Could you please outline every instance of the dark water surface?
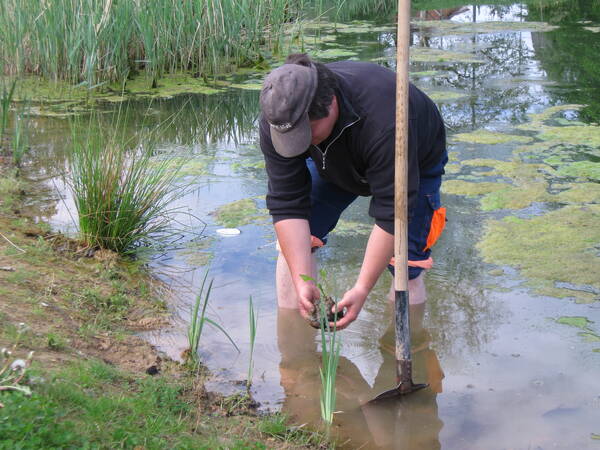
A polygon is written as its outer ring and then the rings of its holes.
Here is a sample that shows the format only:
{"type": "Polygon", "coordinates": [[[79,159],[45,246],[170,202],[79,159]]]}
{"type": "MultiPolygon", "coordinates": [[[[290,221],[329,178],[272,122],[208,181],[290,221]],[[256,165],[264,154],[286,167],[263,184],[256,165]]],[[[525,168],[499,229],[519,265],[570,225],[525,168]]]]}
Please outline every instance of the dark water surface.
{"type": "MultiPolygon", "coordinates": [[[[485,263],[474,245],[482,238],[485,221],[514,213],[506,210],[482,212],[476,199],[445,194],[443,201],[449,212],[448,226],[433,255],[437,265],[426,276],[428,299],[425,309],[412,310],[415,380],[429,383],[429,388],[399,402],[374,408],[360,405],[394,383],[393,337],[390,327],[391,316],[386,299],[391,279],[384,274],[357,321],[341,334],[343,343],[338,378],[338,402],[334,428],[346,448],[454,449],[599,448],[592,433],[600,433],[600,353],[592,351],[599,347],[600,317],[599,302],[580,304],[573,298],[559,299],[537,295],[526,287],[517,267],[500,267],[485,263]],[[556,321],[561,317],[585,317],[593,321],[586,339],[577,333],[583,331],[556,321]]],[[[320,339],[293,311],[277,311],[274,282],[275,237],[264,207],[266,179],[257,142],[258,91],[229,88],[218,94],[141,102],[132,106],[132,131],[181,112],[171,128],[162,136],[161,151],[195,155],[182,180],[196,187],[178,203],[206,221],[206,228],[190,221],[203,238],[185,234],[178,247],[155,259],[151,265],[157,276],[174,286],[171,307],[177,317],[173,327],[146,337],[174,358],[187,347],[185,332],[191,306],[208,261],[215,284],[208,315],[222,324],[242,349],[239,355],[222,334],[208,327],[201,341],[201,357],[216,376],[210,386],[228,393],[241,389],[231,381],[246,379],[249,349],[248,298],[251,294],[259,314],[252,393],[265,410],[282,410],[298,422],[320,427],[319,398],[320,339]],[[258,209],[237,237],[219,237],[215,231],[221,226],[210,213],[222,205],[249,197],[258,209]]],[[[586,105],[563,119],[591,124],[600,122],[600,8],[595,1],[534,1],[517,4],[471,6],[448,2],[428,2],[429,11],[415,12],[411,49],[413,81],[437,100],[449,128],[451,164],[476,157],[508,161],[520,144],[513,142],[489,144],[463,143],[452,136],[481,129],[512,134],[517,126],[550,106],[571,103],[586,105]]],[[[356,22],[334,30],[322,24],[320,33],[307,26],[305,44],[310,53],[340,59],[339,54],[395,68],[394,24],[379,16],[377,22],[356,22]]],[[[329,287],[337,297],[353,285],[359,269],[371,221],[367,215],[367,199],[361,199],[346,212],[341,232],[332,234],[328,246],[320,252],[320,261],[330,275],[329,287]]],[[[66,130],[65,120],[38,119],[32,140],[38,152],[49,155],[48,177],[64,166],[62,151],[66,130]]],[[[72,229],[70,198],[58,177],[50,185],[66,195],[54,211],[45,213],[58,228],[72,229]]],[[[552,206],[539,203],[516,213],[526,216],[541,214],[552,206]]],[[[258,84],[264,74],[239,75],[235,81],[258,84]]],[[[473,174],[463,168],[448,174],[448,179],[466,179],[473,174]]],[[[564,267],[564,271],[584,271],[586,267],[564,267]]]]}

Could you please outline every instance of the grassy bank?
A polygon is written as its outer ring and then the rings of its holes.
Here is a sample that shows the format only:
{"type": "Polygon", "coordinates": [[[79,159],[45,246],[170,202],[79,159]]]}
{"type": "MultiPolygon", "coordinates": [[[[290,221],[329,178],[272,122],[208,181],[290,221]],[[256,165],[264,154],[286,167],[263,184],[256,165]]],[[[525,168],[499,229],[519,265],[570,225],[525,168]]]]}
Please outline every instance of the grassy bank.
{"type": "Polygon", "coordinates": [[[222,397],[208,393],[203,388],[204,375],[163,358],[147,343],[134,335],[135,331],[165,326],[169,320],[164,301],[168,294],[140,265],[120,258],[113,252],[102,250],[91,252],[77,242],[51,232],[45,224],[35,223],[34,214],[29,214],[40,189],[23,178],[15,180],[13,169],[0,165],[0,347],[15,348],[12,358],[24,358],[33,350],[33,364],[22,383],[32,390],[31,398],[17,392],[0,392],[0,448],[159,448],[320,448],[324,445],[317,434],[290,429],[281,416],[258,417],[245,396],[222,397]]]}

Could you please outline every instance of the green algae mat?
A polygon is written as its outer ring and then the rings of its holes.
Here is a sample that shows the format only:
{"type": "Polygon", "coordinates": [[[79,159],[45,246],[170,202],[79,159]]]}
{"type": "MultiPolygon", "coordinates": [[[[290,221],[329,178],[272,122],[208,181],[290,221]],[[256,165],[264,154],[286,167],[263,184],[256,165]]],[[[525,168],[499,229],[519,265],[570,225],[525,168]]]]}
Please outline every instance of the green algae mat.
{"type": "Polygon", "coordinates": [[[453,135],[452,140],[458,146],[470,145],[482,149],[498,145],[517,144],[508,161],[490,158],[477,158],[451,162],[449,180],[445,181],[442,188],[445,193],[479,199],[481,211],[505,211],[503,218],[487,218],[482,239],[477,246],[485,262],[518,268],[529,286],[540,295],[574,298],[577,302],[586,303],[600,300],[600,191],[600,126],[578,122],[571,118],[583,107],[579,105],[561,105],[551,107],[537,114],[531,114],[527,122],[517,126],[510,133],[500,133],[483,130],[453,135]],[[526,209],[538,205],[532,212],[526,209]]]}

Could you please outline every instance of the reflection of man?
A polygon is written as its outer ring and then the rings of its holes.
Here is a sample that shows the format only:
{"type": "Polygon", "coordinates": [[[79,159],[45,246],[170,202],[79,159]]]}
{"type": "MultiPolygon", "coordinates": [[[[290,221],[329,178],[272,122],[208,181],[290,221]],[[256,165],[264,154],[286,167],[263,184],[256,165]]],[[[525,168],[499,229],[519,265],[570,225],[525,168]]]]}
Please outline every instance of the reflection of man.
{"type": "MultiPolygon", "coordinates": [[[[400,399],[372,404],[364,404],[380,393],[393,387],[395,379],[394,332],[391,325],[380,341],[383,359],[372,389],[367,383],[356,366],[348,358],[340,357],[336,386],[337,397],[335,423],[340,432],[342,441],[349,439],[348,446],[354,448],[371,448],[373,443],[382,448],[415,449],[439,449],[439,433],[443,425],[438,416],[436,396],[442,391],[442,380],[444,376],[435,353],[429,346],[429,334],[422,326],[424,304],[410,306],[412,330],[414,382],[429,384],[427,388],[400,399]]],[[[277,325],[278,335],[278,345],[281,355],[280,369],[281,381],[285,396],[282,411],[290,416],[297,423],[320,423],[319,397],[320,391],[320,380],[319,373],[320,357],[315,348],[315,330],[307,326],[297,310],[279,308],[277,325]]]]}
{"type": "MultiPolygon", "coordinates": [[[[414,382],[428,384],[427,388],[403,397],[362,406],[363,413],[374,442],[380,447],[406,450],[411,449],[440,449],[439,433],[444,424],[438,417],[437,394],[442,393],[442,382],[444,375],[435,351],[430,348],[430,334],[422,325],[425,304],[410,305],[411,340],[414,382]]],[[[395,364],[395,344],[394,327],[390,326],[380,341],[384,361],[374,383],[373,390],[375,395],[391,388],[390,381],[394,376],[395,364]]]]}
{"type": "MultiPolygon", "coordinates": [[[[347,61],[325,64],[313,62],[305,55],[290,55],[284,65],[271,72],[265,80],[261,94],[260,142],[265,159],[269,183],[267,205],[273,218],[281,252],[276,266],[279,307],[298,308],[306,317],[319,293],[314,283],[300,279],[302,274],[316,275],[315,260],[310,251],[325,244],[327,234],[334,228],[342,212],[359,196],[372,196],[369,213],[376,220],[366,248],[360,273],[354,286],[345,293],[338,307],[347,309],[346,317],[338,321],[338,328],[343,328],[356,319],[369,293],[393,255],[395,114],[395,73],[375,64],[347,61]]],[[[423,270],[431,267],[430,250],[444,225],[444,209],[440,207],[439,188],[447,159],[444,125],[436,106],[424,93],[411,85],[409,91],[408,195],[409,205],[409,298],[414,299],[412,293],[423,286],[423,270]]]]}

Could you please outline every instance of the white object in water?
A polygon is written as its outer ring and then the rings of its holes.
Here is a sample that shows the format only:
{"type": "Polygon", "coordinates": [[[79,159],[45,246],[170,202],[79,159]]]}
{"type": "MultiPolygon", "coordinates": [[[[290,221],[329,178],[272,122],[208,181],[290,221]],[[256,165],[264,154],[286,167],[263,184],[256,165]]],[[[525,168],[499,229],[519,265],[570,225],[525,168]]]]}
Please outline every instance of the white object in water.
{"type": "Polygon", "coordinates": [[[241,232],[239,229],[235,228],[222,228],[216,230],[217,234],[219,234],[223,236],[236,236],[240,234],[241,232]]]}

